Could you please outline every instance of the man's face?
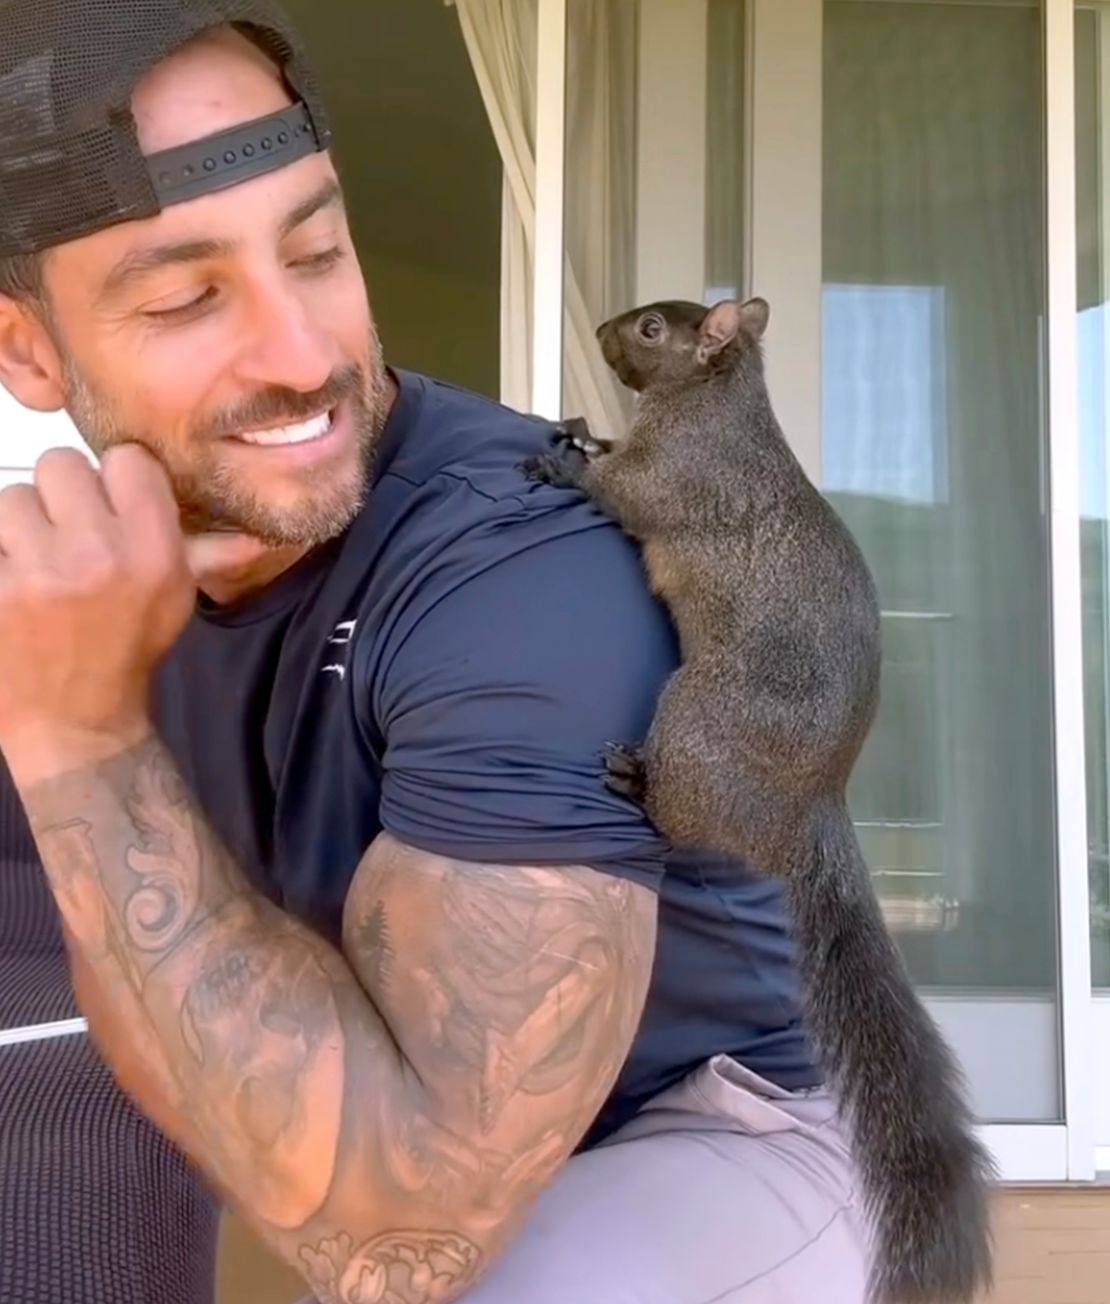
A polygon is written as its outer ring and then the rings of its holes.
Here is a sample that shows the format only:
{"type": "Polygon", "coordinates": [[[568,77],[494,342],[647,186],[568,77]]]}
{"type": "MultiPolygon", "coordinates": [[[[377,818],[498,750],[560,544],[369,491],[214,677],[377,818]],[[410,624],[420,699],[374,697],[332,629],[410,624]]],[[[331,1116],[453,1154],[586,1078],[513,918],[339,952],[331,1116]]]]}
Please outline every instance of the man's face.
{"type": "MultiPolygon", "coordinates": [[[[387,415],[392,394],[331,160],[321,153],[249,182],[168,209],[153,220],[120,226],[54,250],[45,263],[50,318],[44,325],[58,356],[58,384],[71,418],[96,454],[121,441],[139,441],[155,453],[171,473],[187,529],[227,528],[249,533],[273,545],[314,545],[341,532],[355,516],[365,491],[370,453],[387,415]]],[[[291,102],[276,70],[241,37],[226,31],[200,39],[158,67],[138,86],[133,105],[144,153],[167,149],[279,110],[291,102]]]]}

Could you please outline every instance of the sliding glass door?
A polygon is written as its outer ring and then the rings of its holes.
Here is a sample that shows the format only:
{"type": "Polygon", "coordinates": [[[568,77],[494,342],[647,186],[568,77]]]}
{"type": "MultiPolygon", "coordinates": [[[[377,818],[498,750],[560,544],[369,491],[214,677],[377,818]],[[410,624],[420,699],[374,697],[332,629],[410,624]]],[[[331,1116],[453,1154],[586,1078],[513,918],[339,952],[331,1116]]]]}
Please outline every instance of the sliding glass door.
{"type": "Polygon", "coordinates": [[[852,804],[876,882],[912,971],[965,1059],[982,1118],[1002,1122],[1061,1118],[1057,1024],[1057,948],[1045,428],[1045,320],[1041,14],[1033,6],[829,0],[824,5],[822,483],[863,546],[878,582],[884,612],[885,688],[881,714],[852,785],[852,804]]]}
{"type": "MultiPolygon", "coordinates": [[[[771,299],[768,372],[779,416],[806,469],[834,501],[863,547],[881,590],[885,648],[883,708],[851,787],[852,807],[887,917],[920,989],[962,1058],[981,1119],[1008,1176],[1026,1179],[1088,1175],[1094,1145],[1072,1151],[1093,1085],[1078,1071],[1087,1011],[1085,866],[1078,865],[1074,792],[1057,793],[1082,717],[1076,665],[1077,632],[1078,526],[1055,471],[1066,464],[1066,332],[1060,333],[1059,211],[1071,152],[1060,153],[1060,88],[1074,86],[1061,51],[1061,3],[1013,0],[577,0],[567,5],[566,292],[563,410],[617,430],[628,415],[592,343],[592,327],[610,313],[655,296],[712,300],[749,291],[771,299]]],[[[1090,648],[1097,654],[1105,622],[1106,548],[1087,542],[1090,648]]]]}

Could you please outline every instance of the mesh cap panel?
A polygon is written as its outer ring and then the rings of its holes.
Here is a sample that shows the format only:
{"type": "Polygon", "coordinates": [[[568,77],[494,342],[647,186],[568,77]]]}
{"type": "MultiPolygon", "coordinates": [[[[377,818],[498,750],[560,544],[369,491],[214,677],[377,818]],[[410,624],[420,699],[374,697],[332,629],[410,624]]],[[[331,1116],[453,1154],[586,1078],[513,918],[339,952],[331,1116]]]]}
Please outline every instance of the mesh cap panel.
{"type": "Polygon", "coordinates": [[[304,102],[320,148],[328,142],[325,108],[301,41],[275,0],[0,0],[0,256],[35,252],[122,222],[154,216],[163,208],[147,161],[141,152],[129,103],[136,84],[148,70],[201,31],[225,24],[238,24],[283,70],[293,96],[304,102]]]}

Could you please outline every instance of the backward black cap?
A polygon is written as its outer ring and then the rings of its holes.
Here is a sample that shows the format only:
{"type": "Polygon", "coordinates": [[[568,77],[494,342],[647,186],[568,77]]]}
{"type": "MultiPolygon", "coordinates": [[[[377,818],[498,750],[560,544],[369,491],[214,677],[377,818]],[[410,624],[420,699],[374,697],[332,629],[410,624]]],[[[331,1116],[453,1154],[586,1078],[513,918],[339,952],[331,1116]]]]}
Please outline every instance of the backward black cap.
{"type": "Polygon", "coordinates": [[[0,256],[34,253],[124,222],[154,216],[169,204],[236,183],[327,147],[329,136],[325,107],[303,46],[288,17],[274,0],[0,0],[0,256]],[[297,104],[294,109],[165,154],[144,157],[129,104],[136,85],[146,72],[203,30],[231,24],[247,27],[249,36],[280,66],[297,104]]]}

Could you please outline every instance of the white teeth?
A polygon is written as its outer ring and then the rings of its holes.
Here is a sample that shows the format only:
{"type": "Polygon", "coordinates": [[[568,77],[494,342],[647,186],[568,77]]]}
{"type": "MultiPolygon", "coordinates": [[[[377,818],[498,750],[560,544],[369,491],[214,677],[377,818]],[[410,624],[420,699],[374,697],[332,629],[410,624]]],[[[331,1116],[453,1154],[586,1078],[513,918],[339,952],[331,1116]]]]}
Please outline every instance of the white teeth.
{"type": "Polygon", "coordinates": [[[238,436],[242,441],[252,444],[266,446],[277,446],[301,444],[320,438],[330,432],[332,421],[330,413],[326,413],[308,422],[272,430],[243,432],[238,436]]]}

